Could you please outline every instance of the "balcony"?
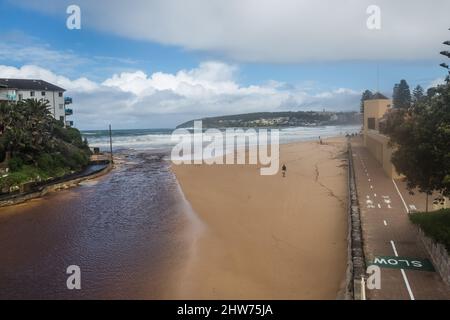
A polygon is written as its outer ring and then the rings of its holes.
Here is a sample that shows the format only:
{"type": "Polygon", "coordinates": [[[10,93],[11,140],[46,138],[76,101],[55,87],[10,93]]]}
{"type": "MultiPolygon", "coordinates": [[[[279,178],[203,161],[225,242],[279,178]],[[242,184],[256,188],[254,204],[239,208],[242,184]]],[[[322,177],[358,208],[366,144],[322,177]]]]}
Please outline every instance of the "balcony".
{"type": "Polygon", "coordinates": [[[72,98],[70,97],[65,97],[64,100],[64,104],[67,105],[72,104],[72,98]]]}
{"type": "Polygon", "coordinates": [[[73,110],[68,108],[66,108],[65,111],[65,115],[68,116],[72,116],[73,114],[73,110]]]}
{"type": "Polygon", "coordinates": [[[7,90],[9,91],[1,91],[0,94],[0,100],[12,101],[16,101],[17,97],[15,91],[7,90]]]}
{"type": "Polygon", "coordinates": [[[66,121],[66,123],[65,123],[67,127],[73,127],[74,123],[73,121],[66,121]]]}

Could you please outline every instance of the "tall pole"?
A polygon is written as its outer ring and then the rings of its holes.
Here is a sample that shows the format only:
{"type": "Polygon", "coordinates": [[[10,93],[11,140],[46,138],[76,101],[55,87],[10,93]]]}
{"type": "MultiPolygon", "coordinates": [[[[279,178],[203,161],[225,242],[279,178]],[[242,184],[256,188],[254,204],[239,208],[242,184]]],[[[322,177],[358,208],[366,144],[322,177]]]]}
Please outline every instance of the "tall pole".
{"type": "Polygon", "coordinates": [[[112,140],[112,135],[111,124],[109,125],[109,129],[110,145],[110,150],[111,160],[111,164],[115,163],[114,162],[113,157],[112,140]]]}
{"type": "Polygon", "coordinates": [[[379,75],[380,77],[379,70],[379,62],[377,62],[377,92],[380,92],[379,89],[380,91],[379,86],[379,75]]]}

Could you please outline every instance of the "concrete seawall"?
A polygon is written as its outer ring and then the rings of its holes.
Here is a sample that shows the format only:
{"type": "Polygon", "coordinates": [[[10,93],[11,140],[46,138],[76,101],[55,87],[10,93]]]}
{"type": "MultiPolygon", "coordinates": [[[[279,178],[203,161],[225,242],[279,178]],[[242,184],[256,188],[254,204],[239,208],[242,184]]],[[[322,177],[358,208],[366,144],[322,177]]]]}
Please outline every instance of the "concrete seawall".
{"type": "Polygon", "coordinates": [[[351,145],[349,141],[348,146],[348,193],[349,197],[348,202],[348,222],[349,226],[348,243],[348,257],[347,280],[345,299],[361,300],[365,298],[364,289],[364,280],[366,268],[361,224],[360,211],[358,199],[353,161],[353,154],[351,145]]]}
{"type": "Polygon", "coordinates": [[[50,192],[65,189],[71,188],[76,186],[80,183],[87,180],[94,179],[101,176],[106,174],[112,170],[113,166],[110,162],[106,167],[100,170],[88,175],[73,179],[43,186],[39,191],[30,192],[26,193],[13,195],[4,199],[0,200],[0,207],[10,206],[18,204],[23,203],[29,200],[41,197],[50,192]]]}

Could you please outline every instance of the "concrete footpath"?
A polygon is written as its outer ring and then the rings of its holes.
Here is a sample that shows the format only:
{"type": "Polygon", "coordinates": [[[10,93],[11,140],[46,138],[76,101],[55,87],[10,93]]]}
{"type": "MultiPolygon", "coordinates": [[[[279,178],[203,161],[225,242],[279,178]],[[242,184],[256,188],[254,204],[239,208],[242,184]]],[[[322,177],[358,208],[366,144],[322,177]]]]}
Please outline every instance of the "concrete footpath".
{"type": "Polygon", "coordinates": [[[403,299],[407,300],[422,299],[450,299],[450,289],[442,280],[439,274],[432,270],[429,257],[423,246],[417,239],[417,228],[410,222],[407,211],[411,206],[424,211],[426,198],[423,194],[409,195],[403,182],[391,179],[386,176],[381,166],[362,144],[362,139],[354,138],[352,142],[354,167],[361,215],[365,254],[368,266],[374,261],[381,267],[381,289],[366,290],[367,299],[403,299]]]}

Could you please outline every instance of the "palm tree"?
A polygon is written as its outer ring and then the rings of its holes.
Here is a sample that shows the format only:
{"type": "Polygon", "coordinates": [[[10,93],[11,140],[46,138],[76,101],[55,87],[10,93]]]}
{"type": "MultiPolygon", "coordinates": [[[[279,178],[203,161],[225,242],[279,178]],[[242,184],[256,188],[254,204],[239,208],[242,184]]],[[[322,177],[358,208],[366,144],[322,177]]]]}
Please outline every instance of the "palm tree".
{"type": "Polygon", "coordinates": [[[0,105],[0,122],[4,129],[4,137],[2,137],[6,151],[10,152],[12,156],[19,152],[21,157],[28,162],[34,162],[35,156],[36,155],[53,149],[53,142],[52,133],[54,120],[49,110],[48,102],[40,101],[33,99],[28,99],[14,103],[4,103],[0,105]]]}

